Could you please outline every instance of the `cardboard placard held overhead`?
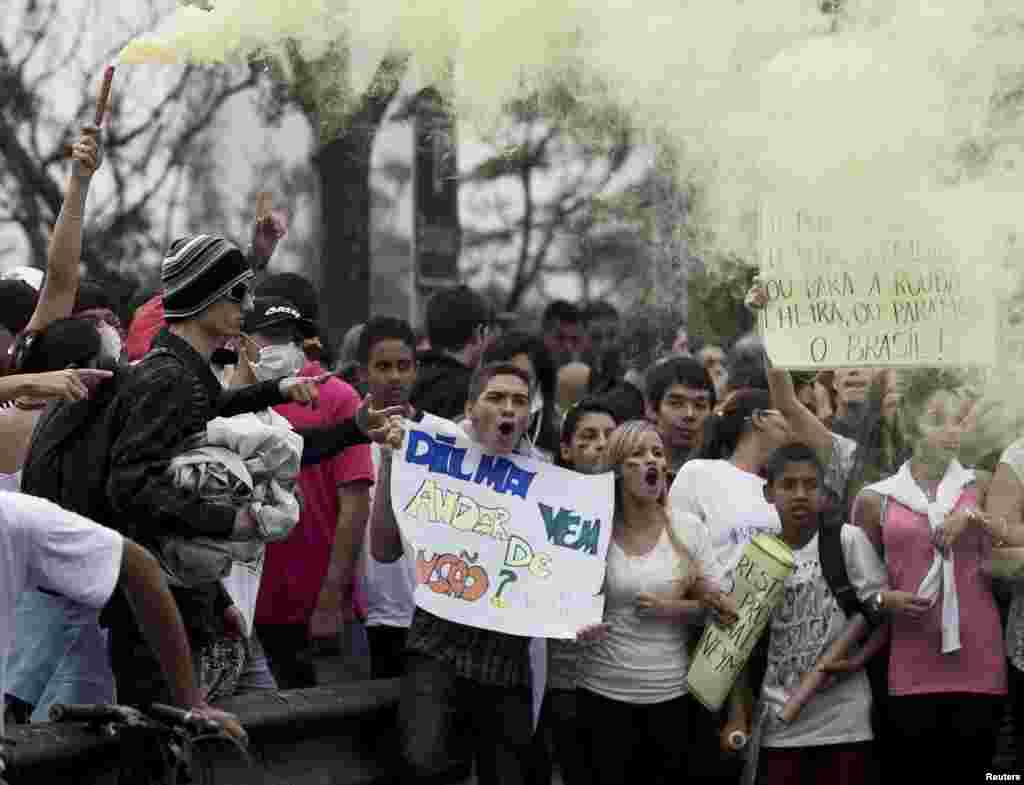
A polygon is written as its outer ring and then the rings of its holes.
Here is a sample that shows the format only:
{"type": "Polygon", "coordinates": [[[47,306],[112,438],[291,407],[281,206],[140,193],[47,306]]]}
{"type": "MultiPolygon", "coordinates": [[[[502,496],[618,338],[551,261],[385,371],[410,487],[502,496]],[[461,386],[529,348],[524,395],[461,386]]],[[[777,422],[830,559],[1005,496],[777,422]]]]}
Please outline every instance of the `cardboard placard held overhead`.
{"type": "Polygon", "coordinates": [[[760,219],[759,254],[761,280],[768,294],[768,305],[759,313],[759,327],[774,365],[792,369],[818,369],[863,366],[995,365],[997,343],[997,295],[983,271],[989,261],[948,235],[943,224],[911,199],[889,199],[855,209],[847,205],[831,210],[821,201],[776,198],[763,203],[760,219]]]}

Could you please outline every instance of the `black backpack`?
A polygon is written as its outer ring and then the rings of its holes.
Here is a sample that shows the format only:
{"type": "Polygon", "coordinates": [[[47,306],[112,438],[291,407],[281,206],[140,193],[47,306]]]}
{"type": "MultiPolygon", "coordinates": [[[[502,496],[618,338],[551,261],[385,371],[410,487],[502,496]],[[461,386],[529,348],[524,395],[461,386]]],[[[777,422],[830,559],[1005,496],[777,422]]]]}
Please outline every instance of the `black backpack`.
{"type": "MultiPolygon", "coordinates": [[[[841,535],[841,525],[823,523],[818,530],[819,560],[822,572],[830,591],[848,619],[859,613],[863,614],[873,629],[883,621],[875,611],[865,606],[859,599],[850,581],[842,548],[841,535]]],[[[888,656],[888,644],[884,649],[867,664],[867,670],[874,698],[872,722],[878,727],[880,706],[887,692],[886,684],[888,656]]],[[[759,696],[767,667],[768,647],[770,628],[770,622],[759,639],[749,659],[748,670],[752,693],[755,699],[759,696]]]]}
{"type": "MultiPolygon", "coordinates": [[[[87,399],[73,403],[59,402],[47,407],[37,422],[22,470],[21,490],[54,502],[67,509],[109,526],[114,522],[108,499],[107,487],[110,457],[114,436],[111,410],[121,386],[136,369],[132,366],[122,366],[87,399]]],[[[166,348],[156,348],[147,355],[172,354],[166,348]]]]}

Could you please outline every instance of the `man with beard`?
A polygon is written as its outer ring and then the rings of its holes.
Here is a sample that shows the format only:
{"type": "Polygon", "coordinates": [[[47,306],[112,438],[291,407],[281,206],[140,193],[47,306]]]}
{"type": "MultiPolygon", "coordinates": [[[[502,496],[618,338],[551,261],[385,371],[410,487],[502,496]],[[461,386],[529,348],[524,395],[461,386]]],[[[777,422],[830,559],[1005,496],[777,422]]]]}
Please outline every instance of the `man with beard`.
{"type": "Polygon", "coordinates": [[[673,356],[652,366],[646,374],[645,385],[647,416],[656,425],[668,455],[669,485],[692,452],[700,448],[705,421],[716,405],[715,387],[708,373],[699,361],[689,356],[673,356]]]}

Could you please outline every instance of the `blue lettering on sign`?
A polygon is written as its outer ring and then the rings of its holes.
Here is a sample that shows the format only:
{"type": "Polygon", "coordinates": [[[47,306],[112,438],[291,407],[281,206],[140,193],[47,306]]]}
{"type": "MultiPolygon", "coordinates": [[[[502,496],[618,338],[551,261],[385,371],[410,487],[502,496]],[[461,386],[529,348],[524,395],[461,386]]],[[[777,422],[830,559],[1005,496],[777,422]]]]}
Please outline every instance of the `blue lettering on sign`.
{"type": "Polygon", "coordinates": [[[581,550],[591,555],[597,555],[600,536],[601,523],[599,519],[591,521],[581,519],[580,515],[573,511],[560,508],[557,515],[550,506],[541,503],[537,503],[544,520],[549,542],[559,546],[575,550],[581,550]]]}
{"type": "Polygon", "coordinates": [[[447,475],[460,480],[488,486],[498,493],[515,495],[525,500],[536,473],[521,468],[508,458],[483,454],[475,471],[464,467],[467,451],[463,448],[455,448],[455,437],[441,436],[434,437],[421,431],[410,430],[405,459],[408,464],[427,466],[429,472],[447,475]]]}

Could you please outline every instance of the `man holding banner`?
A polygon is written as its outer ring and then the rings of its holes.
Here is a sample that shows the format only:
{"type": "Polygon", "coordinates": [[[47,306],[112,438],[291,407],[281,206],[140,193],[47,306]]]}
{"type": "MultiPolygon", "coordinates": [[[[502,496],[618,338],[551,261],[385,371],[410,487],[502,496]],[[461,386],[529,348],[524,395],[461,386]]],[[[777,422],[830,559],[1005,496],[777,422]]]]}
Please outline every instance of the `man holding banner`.
{"type": "Polygon", "coordinates": [[[494,364],[477,369],[471,381],[465,421],[438,426],[403,422],[403,445],[385,458],[378,493],[385,497],[374,508],[370,542],[376,559],[393,562],[404,554],[416,563],[416,609],[407,643],[407,661],[399,712],[405,770],[403,781],[423,781],[443,771],[452,758],[472,752],[481,785],[523,784],[530,761],[533,720],[530,688],[540,681],[530,667],[530,638],[574,637],[578,629],[601,621],[600,591],[611,528],[612,486],[610,475],[587,477],[542,463],[525,437],[536,382],[514,365],[494,364]],[[561,506],[569,498],[576,509],[561,506]]]}

